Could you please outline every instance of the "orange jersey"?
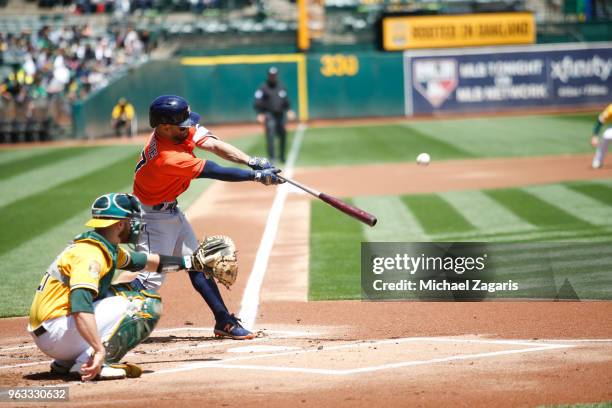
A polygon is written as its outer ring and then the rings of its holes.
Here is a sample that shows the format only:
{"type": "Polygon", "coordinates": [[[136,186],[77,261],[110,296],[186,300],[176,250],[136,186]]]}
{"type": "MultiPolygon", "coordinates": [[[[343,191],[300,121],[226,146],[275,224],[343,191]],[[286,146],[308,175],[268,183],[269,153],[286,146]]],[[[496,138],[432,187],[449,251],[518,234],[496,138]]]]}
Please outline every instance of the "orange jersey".
{"type": "Polygon", "coordinates": [[[192,127],[189,131],[189,137],[183,142],[177,145],[171,141],[159,138],[153,132],[141,154],[141,158],[136,167],[134,179],[133,192],[141,202],[147,205],[155,205],[160,203],[173,201],[188,188],[192,180],[200,174],[206,161],[195,156],[193,152],[196,145],[201,145],[209,134],[207,129],[200,127],[192,127]]]}

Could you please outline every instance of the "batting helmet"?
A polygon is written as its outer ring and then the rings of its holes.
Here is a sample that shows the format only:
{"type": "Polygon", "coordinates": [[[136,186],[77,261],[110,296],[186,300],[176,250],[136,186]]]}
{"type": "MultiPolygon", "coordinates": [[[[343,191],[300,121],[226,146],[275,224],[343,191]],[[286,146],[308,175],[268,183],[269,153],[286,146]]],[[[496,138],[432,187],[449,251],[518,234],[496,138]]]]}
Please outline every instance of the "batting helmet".
{"type": "Polygon", "coordinates": [[[118,222],[123,219],[129,219],[131,223],[131,232],[129,242],[136,243],[141,230],[144,225],[142,221],[142,210],[140,202],[135,196],[125,193],[110,193],[101,196],[96,199],[92,205],[92,218],[84,225],[94,228],[103,228],[108,227],[118,222]]]}
{"type": "Polygon", "coordinates": [[[151,104],[149,110],[149,122],[151,127],[154,128],[161,124],[169,124],[184,127],[192,126],[198,123],[200,119],[200,115],[191,111],[187,100],[179,96],[171,95],[163,95],[156,98],[151,104]]]}

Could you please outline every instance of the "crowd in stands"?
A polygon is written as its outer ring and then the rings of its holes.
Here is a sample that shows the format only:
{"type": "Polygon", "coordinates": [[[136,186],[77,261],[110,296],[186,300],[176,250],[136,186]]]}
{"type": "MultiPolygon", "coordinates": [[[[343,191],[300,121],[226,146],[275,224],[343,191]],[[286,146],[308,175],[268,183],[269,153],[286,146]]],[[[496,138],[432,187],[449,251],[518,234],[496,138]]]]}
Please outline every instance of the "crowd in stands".
{"type": "Polygon", "coordinates": [[[144,12],[148,10],[167,11],[201,12],[208,8],[213,8],[219,6],[220,0],[39,0],[38,3],[40,7],[46,8],[61,7],[72,11],[79,14],[106,13],[112,13],[116,15],[123,16],[138,12],[144,12]]]}
{"type": "Polygon", "coordinates": [[[81,26],[63,26],[56,28],[45,26],[33,32],[7,33],[0,32],[0,65],[3,69],[0,86],[0,141],[9,142],[43,139],[49,135],[49,126],[62,121],[62,117],[70,117],[70,103],[85,97],[92,92],[107,85],[114,76],[119,75],[129,68],[144,61],[152,47],[148,32],[138,32],[130,25],[95,29],[90,24],[81,26]]]}

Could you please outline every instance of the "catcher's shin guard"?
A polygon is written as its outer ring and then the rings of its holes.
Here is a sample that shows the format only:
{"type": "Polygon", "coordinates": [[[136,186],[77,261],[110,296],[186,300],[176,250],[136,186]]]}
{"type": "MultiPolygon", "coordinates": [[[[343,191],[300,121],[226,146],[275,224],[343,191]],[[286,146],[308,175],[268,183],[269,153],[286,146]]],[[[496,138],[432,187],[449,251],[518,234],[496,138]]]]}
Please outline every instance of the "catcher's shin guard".
{"type": "Polygon", "coordinates": [[[117,328],[109,338],[104,343],[106,350],[106,362],[111,363],[119,362],[123,358],[127,352],[135,347],[143,341],[150,335],[160,318],[162,310],[161,297],[153,291],[143,291],[138,292],[134,291],[123,291],[118,293],[119,296],[124,296],[131,301],[125,316],[117,326],[117,328]]]}

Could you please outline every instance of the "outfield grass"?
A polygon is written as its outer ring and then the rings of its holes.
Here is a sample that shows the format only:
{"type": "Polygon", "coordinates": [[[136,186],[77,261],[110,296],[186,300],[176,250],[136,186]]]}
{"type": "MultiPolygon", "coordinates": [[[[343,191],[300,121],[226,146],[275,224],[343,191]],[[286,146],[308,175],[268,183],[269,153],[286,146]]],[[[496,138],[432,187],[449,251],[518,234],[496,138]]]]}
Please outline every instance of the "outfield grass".
{"type": "Polygon", "coordinates": [[[380,163],[413,161],[420,152],[427,152],[436,160],[469,158],[478,157],[452,143],[433,137],[431,134],[406,125],[391,125],[324,128],[309,128],[304,139],[297,164],[299,166],[325,166],[343,164],[380,163]]]}
{"type": "Polygon", "coordinates": [[[348,217],[337,217],[337,210],[325,204],[323,205],[314,205],[312,209],[312,220],[310,240],[310,288],[317,288],[315,297],[311,289],[311,299],[351,299],[354,293],[360,293],[360,287],[359,274],[355,277],[354,273],[360,269],[360,247],[362,239],[362,230],[360,224],[348,217]]]}
{"type": "MultiPolygon", "coordinates": [[[[428,152],[434,160],[463,159],[473,158],[535,156],[588,153],[594,152],[589,143],[595,112],[585,114],[541,115],[514,117],[459,119],[439,119],[412,121],[389,125],[365,125],[342,127],[309,127],[304,137],[296,166],[326,166],[376,163],[413,162],[419,153],[428,152]]],[[[267,156],[265,138],[262,134],[243,138],[233,139],[231,143],[258,156],[267,156]]],[[[291,144],[293,134],[288,135],[287,150],[291,144]]]]}
{"type": "Polygon", "coordinates": [[[358,244],[362,241],[377,242],[550,242],[553,247],[555,242],[591,242],[594,249],[590,252],[570,253],[566,248],[556,249],[550,254],[536,254],[531,258],[524,258],[525,254],[519,251],[506,257],[508,264],[500,278],[507,279],[520,279],[526,289],[540,290],[550,284],[551,277],[529,275],[535,260],[550,257],[555,264],[555,283],[559,288],[566,278],[580,285],[580,298],[606,299],[610,297],[609,277],[612,255],[607,249],[612,238],[612,180],[572,182],[517,188],[396,196],[356,197],[351,201],[368,212],[383,214],[375,228],[363,226],[348,217],[338,217],[324,202],[312,202],[310,284],[309,298],[313,300],[334,299],[357,299],[361,298],[360,283],[360,248],[358,244]]]}
{"type": "Polygon", "coordinates": [[[607,402],[584,403],[572,404],[550,405],[542,406],[537,407],[539,408],[612,408],[612,400],[607,402]]]}
{"type": "MultiPolygon", "coordinates": [[[[494,157],[527,156],[586,153],[592,152],[589,141],[595,114],[572,115],[537,115],[531,116],[470,119],[442,119],[414,121],[390,125],[339,127],[309,128],[304,139],[297,164],[299,166],[320,166],[396,162],[413,162],[419,153],[428,152],[434,160],[494,157]]],[[[260,141],[263,145],[263,136],[260,141]]]]}
{"type": "MultiPolygon", "coordinates": [[[[17,316],[27,314],[35,289],[48,265],[73,237],[87,229],[84,224],[89,217],[91,204],[96,197],[104,193],[116,191],[132,192],[133,171],[143,146],[105,146],[97,147],[30,148],[0,151],[0,210],[3,215],[0,219],[0,266],[0,278],[3,283],[0,287],[0,317],[17,316]]],[[[192,183],[190,189],[180,197],[180,204],[184,210],[211,184],[211,180],[197,180],[192,183]]],[[[252,155],[263,147],[260,135],[241,139],[237,144],[252,155]]],[[[214,158],[220,163],[229,164],[221,159],[214,158]]]]}

